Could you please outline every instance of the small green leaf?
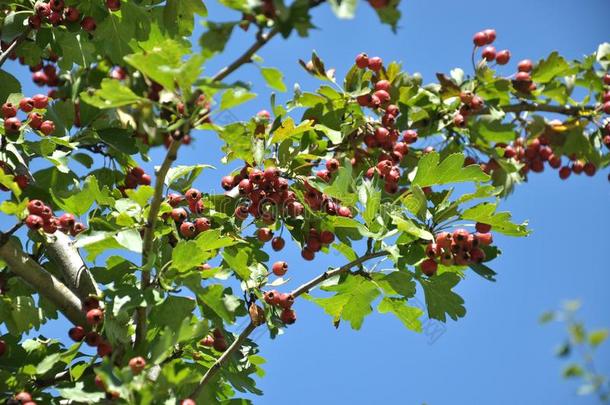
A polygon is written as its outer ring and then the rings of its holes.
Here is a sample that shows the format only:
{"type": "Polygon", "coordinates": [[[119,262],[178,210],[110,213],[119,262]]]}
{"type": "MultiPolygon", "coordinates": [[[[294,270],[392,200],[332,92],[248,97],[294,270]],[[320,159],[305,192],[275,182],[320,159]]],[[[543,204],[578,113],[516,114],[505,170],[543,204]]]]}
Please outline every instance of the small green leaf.
{"type": "Polygon", "coordinates": [[[512,236],[527,236],[530,232],[527,228],[527,222],[520,224],[515,224],[511,222],[511,214],[508,212],[502,212],[496,213],[497,204],[485,202],[465,210],[462,214],[462,219],[475,221],[491,225],[493,231],[512,236]]]}
{"type": "Polygon", "coordinates": [[[465,316],[466,312],[463,299],[451,290],[460,282],[460,277],[454,273],[445,273],[425,279],[419,280],[423,288],[428,312],[430,318],[439,320],[445,322],[447,315],[454,320],[465,316]]]}
{"type": "Polygon", "coordinates": [[[416,332],[422,332],[422,326],[419,318],[423,315],[423,311],[421,309],[414,307],[408,305],[406,300],[399,298],[394,298],[384,297],[378,306],[378,310],[381,314],[390,312],[396,316],[407,328],[416,332]]]}
{"type": "Polygon", "coordinates": [[[462,167],[465,159],[463,154],[459,153],[448,155],[439,165],[440,155],[434,151],[423,156],[418,163],[417,172],[412,182],[421,187],[471,181],[473,182],[480,181],[482,182],[487,181],[491,178],[481,170],[480,165],[473,165],[462,167]]]}
{"type": "Polygon", "coordinates": [[[145,100],[137,95],[128,87],[123,85],[120,81],[106,78],[107,79],[102,80],[101,88],[90,94],[86,91],[80,94],[81,99],[86,103],[98,108],[105,109],[114,108],[134,104],[145,100]]]}
{"type": "Polygon", "coordinates": [[[262,67],[261,70],[262,75],[266,82],[269,87],[276,90],[283,92],[287,90],[286,86],[283,81],[283,73],[278,69],[270,67],[262,67]]]}
{"type": "Polygon", "coordinates": [[[240,88],[235,89],[230,89],[224,92],[221,99],[220,108],[222,110],[224,110],[232,108],[248,101],[256,97],[256,94],[252,93],[240,88]]]}
{"type": "Polygon", "coordinates": [[[589,343],[592,347],[596,347],[603,343],[607,338],[609,333],[610,332],[606,329],[599,329],[601,330],[596,330],[589,333],[588,335],[588,339],[589,343]]]}

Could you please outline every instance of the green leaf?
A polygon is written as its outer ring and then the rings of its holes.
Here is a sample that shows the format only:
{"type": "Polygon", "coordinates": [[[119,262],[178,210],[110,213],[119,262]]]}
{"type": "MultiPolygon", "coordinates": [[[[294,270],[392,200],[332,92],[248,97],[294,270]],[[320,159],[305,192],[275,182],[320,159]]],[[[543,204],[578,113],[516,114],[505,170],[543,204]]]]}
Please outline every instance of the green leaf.
{"type": "Polygon", "coordinates": [[[207,9],[202,0],[168,0],[164,9],[163,15],[164,27],[167,29],[173,34],[180,36],[189,36],[192,32],[194,28],[195,18],[195,14],[203,17],[207,16],[207,9]]]}
{"type": "Polygon", "coordinates": [[[2,86],[0,86],[0,104],[4,104],[10,95],[14,93],[21,93],[21,86],[19,81],[11,74],[5,71],[0,69],[0,83],[2,83],[2,86]]]}
{"type": "Polygon", "coordinates": [[[322,307],[326,313],[333,317],[333,322],[337,328],[341,319],[350,322],[352,329],[358,330],[362,325],[364,318],[372,312],[371,304],[380,293],[375,283],[360,276],[349,275],[344,281],[337,285],[323,288],[326,291],[335,292],[336,294],[329,298],[307,298],[309,299],[322,307]]]}
{"type": "Polygon", "coordinates": [[[434,236],[429,231],[419,227],[413,222],[410,219],[401,217],[397,215],[390,215],[392,218],[395,225],[397,226],[398,230],[422,239],[429,240],[433,240],[434,236]]]}
{"type": "Polygon", "coordinates": [[[269,87],[276,90],[283,92],[287,90],[286,86],[283,81],[283,73],[278,69],[270,67],[262,67],[261,70],[262,75],[266,82],[269,87]]]}
{"type": "Polygon", "coordinates": [[[203,169],[210,168],[214,169],[214,166],[203,164],[196,164],[198,165],[186,166],[178,166],[170,168],[165,179],[165,185],[172,189],[183,192],[190,188],[193,183],[198,177],[203,170],[203,169]]]}
{"type": "Polygon", "coordinates": [[[413,276],[411,272],[403,271],[394,271],[388,274],[374,273],[373,278],[375,281],[382,289],[386,295],[399,295],[407,299],[415,296],[416,290],[416,285],[413,280],[413,276]]]}
{"type": "Polygon", "coordinates": [[[154,192],[154,187],[145,185],[139,187],[136,189],[126,189],[126,193],[129,198],[137,203],[142,207],[146,206],[149,199],[153,196],[154,192]]]}
{"type": "Polygon", "coordinates": [[[106,109],[119,107],[134,104],[146,100],[136,95],[129,87],[123,85],[120,81],[107,78],[102,80],[101,84],[101,88],[90,94],[87,92],[82,92],[80,95],[81,99],[86,103],[101,109],[106,109]]]}
{"type": "Polygon", "coordinates": [[[76,402],[93,404],[97,403],[101,403],[105,397],[105,393],[101,392],[88,392],[84,391],[84,383],[80,381],[75,383],[72,387],[57,388],[57,392],[58,392],[60,396],[66,399],[75,401],[76,402]]]}
{"type": "Polygon", "coordinates": [[[92,176],[88,176],[84,182],[82,188],[76,187],[69,191],[55,190],[54,188],[50,188],[50,192],[54,202],[63,210],[74,214],[78,216],[85,214],[96,200],[102,203],[110,203],[111,199],[108,194],[108,189],[100,190],[96,177],[92,176]]]}
{"type": "Polygon", "coordinates": [[[511,214],[508,212],[496,212],[497,203],[494,203],[485,202],[465,210],[462,214],[462,219],[475,221],[491,225],[494,232],[498,232],[510,236],[527,236],[530,232],[527,228],[527,222],[520,224],[515,224],[511,222],[511,214]]]}
{"type": "Polygon", "coordinates": [[[423,156],[418,163],[417,172],[412,183],[421,187],[471,181],[487,181],[491,178],[482,171],[479,165],[471,165],[463,167],[465,158],[463,154],[459,153],[448,155],[439,165],[440,155],[436,152],[432,152],[423,156]]]}
{"type": "Polygon", "coordinates": [[[504,123],[502,120],[491,115],[482,115],[474,122],[473,127],[474,132],[482,137],[488,142],[494,143],[501,142],[508,143],[514,140],[516,135],[515,130],[515,123],[504,123]]]}
{"type": "Polygon", "coordinates": [[[592,347],[596,347],[603,343],[607,338],[610,332],[606,329],[599,329],[601,330],[596,330],[589,333],[588,335],[588,339],[589,343],[592,347]]]}
{"type": "Polygon", "coordinates": [[[223,286],[218,284],[214,284],[203,288],[197,295],[198,299],[200,299],[205,307],[209,308],[225,322],[232,323],[235,321],[235,311],[240,305],[239,300],[234,296],[229,294],[225,294],[225,290],[223,286]]]}
{"type": "Polygon", "coordinates": [[[61,360],[62,354],[60,353],[54,353],[45,357],[36,367],[36,374],[40,375],[44,374],[53,368],[53,366],[61,360]]]}
{"type": "Polygon", "coordinates": [[[446,322],[446,315],[455,320],[465,316],[466,312],[463,299],[451,290],[459,283],[460,278],[457,274],[448,272],[425,279],[419,279],[424,291],[429,317],[435,319],[446,322]]]}
{"type": "Polygon", "coordinates": [[[549,82],[558,76],[566,76],[574,73],[574,71],[563,57],[556,51],[554,51],[545,59],[539,61],[534,68],[531,76],[533,81],[539,83],[545,83],[549,82]]]}
{"type": "Polygon", "coordinates": [[[233,29],[237,23],[233,22],[221,23],[216,23],[208,21],[206,24],[208,29],[200,38],[199,43],[202,49],[201,52],[205,60],[209,59],[218,53],[223,51],[232,33],[233,29]]]}
{"type": "Polygon", "coordinates": [[[116,241],[123,247],[133,252],[141,253],[142,249],[142,238],[139,231],[136,229],[127,229],[118,232],[115,236],[116,241]]]}
{"type": "Polygon", "coordinates": [[[230,89],[224,92],[221,99],[220,108],[222,110],[229,109],[239,105],[248,101],[256,97],[256,94],[248,92],[244,89],[238,88],[236,89],[230,89]]]}
{"type": "Polygon", "coordinates": [[[159,305],[153,307],[150,318],[156,327],[167,327],[177,331],[184,319],[189,319],[195,310],[196,306],[196,302],[192,299],[187,297],[169,296],[159,305]]]}
{"type": "Polygon", "coordinates": [[[416,332],[422,332],[422,326],[419,318],[423,315],[423,311],[421,309],[407,305],[407,301],[400,298],[394,298],[384,297],[377,308],[380,313],[393,313],[407,328],[416,332]]]}
{"type": "Polygon", "coordinates": [[[565,378],[569,378],[580,377],[584,375],[584,371],[580,365],[576,364],[570,364],[564,368],[562,372],[562,376],[565,378]]]}
{"type": "Polygon", "coordinates": [[[226,236],[221,236],[221,229],[212,229],[202,233],[194,240],[187,241],[182,239],[172,251],[172,268],[181,271],[186,271],[200,265],[207,260],[211,255],[211,251],[226,247],[231,246],[237,243],[236,239],[226,236]]]}
{"type": "Polygon", "coordinates": [[[323,187],[323,192],[329,196],[337,199],[342,202],[343,205],[352,206],[356,204],[358,200],[358,196],[352,191],[355,186],[352,176],[352,165],[346,160],[335,175],[330,185],[323,187]]]}
{"type": "Polygon", "coordinates": [[[249,259],[249,255],[248,251],[244,249],[239,249],[231,248],[223,250],[222,256],[225,262],[229,265],[231,270],[232,270],[238,275],[241,280],[249,280],[251,272],[248,263],[249,259]]]}
{"type": "Polygon", "coordinates": [[[308,131],[312,129],[313,122],[310,120],[306,120],[302,122],[297,126],[294,125],[294,121],[291,117],[287,117],[281,124],[273,133],[271,143],[280,143],[287,139],[289,139],[308,131]]]}
{"type": "Polygon", "coordinates": [[[343,135],[341,131],[335,130],[327,127],[327,126],[320,124],[315,124],[314,129],[321,132],[325,134],[332,143],[337,145],[341,143],[343,140],[343,135]]]}

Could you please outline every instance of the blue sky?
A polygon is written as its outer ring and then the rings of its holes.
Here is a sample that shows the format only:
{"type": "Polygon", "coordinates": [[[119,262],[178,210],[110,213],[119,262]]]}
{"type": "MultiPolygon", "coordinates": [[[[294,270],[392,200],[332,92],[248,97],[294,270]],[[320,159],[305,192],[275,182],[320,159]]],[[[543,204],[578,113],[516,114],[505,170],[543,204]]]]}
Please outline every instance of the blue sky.
{"type": "MultiPolygon", "coordinates": [[[[577,397],[575,384],[566,382],[559,376],[562,363],[553,356],[553,347],[566,336],[562,325],[540,326],[536,321],[543,311],[557,307],[564,299],[581,298],[585,304],[580,313],[589,327],[610,326],[610,308],[607,229],[610,224],[610,190],[606,170],[593,178],[573,176],[567,181],[560,181],[555,171],[533,176],[502,204],[519,221],[529,219],[534,233],[526,239],[495,238],[505,254],[491,264],[499,274],[497,283],[489,283],[471,272],[458,288],[468,311],[464,319],[444,325],[444,332],[432,345],[426,336],[408,331],[392,316],[373,314],[365,320],[362,331],[352,331],[347,324],[336,330],[321,309],[305,301],[296,303],[299,321],[273,342],[263,335],[256,338],[266,359],[267,376],[259,382],[266,395],[255,399],[255,404],[344,404],[404,403],[409,404],[595,404],[595,397],[577,397]]],[[[381,25],[364,1],[360,1],[357,19],[339,22],[325,5],[314,11],[314,22],[319,28],[306,39],[292,37],[287,41],[277,38],[260,52],[265,65],[282,69],[289,89],[298,82],[303,89],[312,90],[318,85],[298,66],[297,59],[307,59],[314,48],[329,67],[335,67],[339,78],[351,65],[356,54],[362,51],[390,60],[400,60],[409,72],[421,71],[426,82],[434,81],[434,73],[460,67],[469,72],[472,33],[490,26],[498,31],[497,49],[509,48],[514,61],[505,68],[507,75],[521,58],[538,59],[555,50],[571,59],[593,52],[599,43],[610,40],[607,18],[610,13],[610,4],[605,0],[570,1],[564,0],[494,2],[484,1],[403,1],[403,15],[397,35],[381,25]]],[[[198,184],[202,188],[219,190],[218,182],[228,169],[220,165],[220,144],[213,135],[200,133],[191,147],[182,149],[181,164],[208,163],[218,166],[217,172],[207,172],[198,184]]],[[[281,254],[273,253],[272,260],[284,259],[291,263],[292,287],[331,266],[343,263],[339,256],[320,257],[304,266],[296,249],[287,247],[281,254]]],[[[269,92],[255,66],[246,66],[229,78],[250,81],[260,98],[232,111],[237,117],[245,119],[263,107],[269,109],[269,92]]],[[[210,75],[250,45],[252,33],[238,33],[230,43],[228,53],[211,61],[205,71],[210,75]]],[[[597,352],[597,367],[610,374],[610,343],[597,352]]],[[[208,5],[211,21],[237,18],[214,3],[208,5]]],[[[153,160],[158,162],[163,150],[153,152],[153,160]]],[[[24,92],[35,93],[34,85],[27,84],[24,92]]],[[[28,73],[22,69],[19,77],[27,82],[28,73]]],[[[6,67],[15,73],[17,64],[6,67]]]]}

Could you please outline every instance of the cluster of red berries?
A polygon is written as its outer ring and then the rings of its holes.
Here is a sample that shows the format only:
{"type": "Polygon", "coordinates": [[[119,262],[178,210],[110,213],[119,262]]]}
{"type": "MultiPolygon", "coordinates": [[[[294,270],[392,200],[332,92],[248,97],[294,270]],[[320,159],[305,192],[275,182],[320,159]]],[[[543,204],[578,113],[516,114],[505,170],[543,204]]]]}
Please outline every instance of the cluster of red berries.
{"type": "Polygon", "coordinates": [[[201,339],[199,343],[203,346],[208,347],[212,347],[219,352],[223,352],[227,350],[228,345],[223,333],[220,329],[214,329],[213,333],[201,339]]]}
{"type": "Polygon", "coordinates": [[[284,293],[280,293],[275,290],[271,290],[264,293],[264,299],[266,303],[275,307],[278,307],[282,310],[280,314],[280,318],[283,323],[288,325],[296,323],[296,312],[291,308],[294,303],[294,297],[292,294],[284,293]]]}
{"type": "Polygon", "coordinates": [[[140,167],[133,167],[128,172],[125,177],[124,184],[117,188],[124,194],[127,189],[135,189],[139,185],[151,185],[151,176],[145,173],[145,171],[140,167]]]}
{"type": "MultiPolygon", "coordinates": [[[[78,325],[71,328],[68,333],[70,338],[76,342],[85,341],[87,345],[97,348],[97,354],[101,357],[109,356],[112,352],[112,346],[95,330],[87,332],[82,326],[78,325]]],[[[83,304],[83,310],[86,314],[86,321],[88,325],[94,329],[98,329],[102,325],[104,318],[104,312],[100,307],[98,299],[94,297],[88,297],[83,304]]]]}
{"type": "Polygon", "coordinates": [[[333,243],[335,236],[333,232],[327,230],[323,231],[320,231],[314,228],[310,228],[308,234],[305,245],[301,252],[301,255],[305,260],[310,261],[314,260],[315,256],[315,253],[320,251],[323,246],[333,243]]]}
{"type": "Polygon", "coordinates": [[[453,233],[445,232],[441,232],[435,235],[435,241],[428,244],[426,248],[426,258],[420,265],[421,271],[428,276],[432,276],[436,273],[438,266],[438,262],[446,266],[458,265],[459,266],[465,266],[471,263],[482,263],[485,259],[485,252],[479,247],[490,245],[493,241],[491,233],[491,226],[487,224],[476,223],[476,233],[470,233],[464,229],[457,229],[453,233]]]}
{"type": "Polygon", "coordinates": [[[66,212],[59,217],[54,216],[52,209],[46,205],[40,200],[32,200],[27,204],[28,215],[25,221],[26,226],[32,230],[37,230],[41,229],[46,233],[52,234],[59,230],[70,235],[75,236],[86,230],[85,224],[76,221],[74,215],[66,212]]]}
{"type": "MultiPolygon", "coordinates": [[[[524,165],[520,173],[524,175],[531,171],[538,173],[544,171],[544,163],[548,162],[549,166],[554,169],[559,169],[559,175],[561,179],[566,179],[571,173],[580,174],[583,172],[589,176],[593,176],[596,172],[596,167],[593,163],[584,161],[575,157],[571,158],[572,162],[570,166],[562,166],[562,160],[560,155],[556,155],[549,143],[549,138],[544,134],[530,141],[526,146],[524,138],[517,138],[511,145],[501,144],[497,144],[496,147],[504,149],[504,157],[515,159],[524,165]]],[[[497,167],[497,162],[493,161],[483,169],[487,172],[497,167]]]]}
{"type": "Polygon", "coordinates": [[[537,88],[536,84],[532,80],[531,75],[534,65],[532,61],[528,59],[524,59],[518,63],[517,68],[517,72],[515,75],[513,82],[513,87],[520,92],[525,93],[529,93],[533,92],[537,88]]]}
{"type": "Polygon", "coordinates": [[[191,238],[202,232],[204,232],[211,228],[211,223],[209,219],[204,217],[196,217],[192,222],[187,220],[189,216],[188,212],[183,208],[178,206],[187,201],[189,209],[192,215],[200,215],[204,209],[204,205],[202,199],[203,195],[198,189],[190,188],[184,196],[174,193],[167,195],[167,201],[173,208],[170,214],[171,218],[179,225],[179,231],[182,236],[186,238],[191,238]]]}
{"type": "Polygon", "coordinates": [[[20,100],[18,106],[6,101],[2,106],[2,115],[4,119],[4,127],[7,133],[16,133],[20,131],[23,124],[17,115],[20,110],[27,114],[27,119],[26,123],[31,128],[38,131],[45,136],[52,134],[55,130],[55,123],[51,120],[44,120],[44,116],[39,112],[33,110],[43,110],[47,108],[49,101],[49,97],[42,94],[38,94],[31,97],[26,97],[20,100]]]}
{"type": "Polygon", "coordinates": [[[383,67],[383,61],[380,57],[374,56],[376,57],[370,57],[365,53],[361,53],[356,56],[355,62],[357,67],[361,69],[368,69],[376,73],[380,71],[383,67]]]}
{"type": "Polygon", "coordinates": [[[496,51],[496,48],[492,44],[496,38],[496,31],[493,29],[486,29],[475,34],[473,38],[473,42],[476,48],[484,47],[481,53],[482,58],[488,62],[492,62],[495,60],[498,65],[505,65],[509,62],[511,55],[509,50],[496,51]]]}
{"type": "Polygon", "coordinates": [[[244,220],[251,215],[267,224],[273,224],[281,211],[292,217],[300,216],[305,208],[297,201],[295,192],[289,190],[289,184],[287,179],[282,177],[278,168],[274,167],[268,167],[263,171],[259,169],[246,166],[235,176],[224,176],[221,181],[221,185],[225,190],[230,191],[237,187],[239,194],[243,199],[234,210],[235,217],[244,220]]]}
{"type": "MultiPolygon", "coordinates": [[[[37,1],[34,6],[34,14],[28,18],[29,27],[35,30],[40,29],[43,23],[48,23],[54,26],[74,24],[79,23],[82,29],[87,32],[93,32],[97,27],[97,22],[93,17],[89,16],[82,17],[78,8],[74,7],[65,7],[64,0],[50,0],[49,2],[37,1]]],[[[111,12],[118,11],[121,6],[121,0],[106,0],[106,6],[111,12]]]]}
{"type": "Polygon", "coordinates": [[[468,116],[473,113],[480,111],[484,106],[484,100],[480,97],[473,93],[468,91],[462,91],[459,96],[462,104],[459,109],[457,114],[453,117],[453,124],[457,127],[461,128],[465,127],[467,120],[468,116]]]}
{"type": "Polygon", "coordinates": [[[6,405],[35,405],[37,404],[33,399],[32,395],[29,392],[23,391],[16,394],[11,398],[10,398],[6,401],[6,405]]]}

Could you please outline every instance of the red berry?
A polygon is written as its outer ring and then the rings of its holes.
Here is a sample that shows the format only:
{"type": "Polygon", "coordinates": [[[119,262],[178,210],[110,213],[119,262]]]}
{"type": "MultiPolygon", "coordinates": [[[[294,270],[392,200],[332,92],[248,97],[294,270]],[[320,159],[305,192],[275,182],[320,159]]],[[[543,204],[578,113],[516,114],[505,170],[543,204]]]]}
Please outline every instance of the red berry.
{"type": "Polygon", "coordinates": [[[210,222],[211,221],[207,218],[200,217],[195,220],[194,224],[197,233],[205,232],[205,231],[209,230],[211,226],[210,222]]]}
{"type": "Polygon", "coordinates": [[[180,405],[196,405],[196,402],[192,399],[189,398],[181,400],[180,405]]]}
{"type": "Polygon", "coordinates": [[[69,330],[69,337],[73,340],[77,342],[82,341],[85,337],[85,331],[83,327],[79,326],[75,326],[69,330]]]}
{"type": "Polygon", "coordinates": [[[96,297],[91,296],[86,298],[85,299],[83,303],[83,309],[87,312],[92,309],[100,308],[99,301],[96,297]]]}
{"type": "Polygon", "coordinates": [[[483,32],[477,32],[473,37],[473,42],[475,46],[480,47],[485,45],[489,42],[488,41],[487,35],[483,32]]]}
{"type": "Polygon", "coordinates": [[[482,233],[489,233],[492,227],[491,225],[478,222],[477,222],[475,227],[477,232],[482,233]]]}
{"type": "Polygon", "coordinates": [[[339,162],[338,160],[333,158],[334,159],[329,159],[326,163],[326,167],[329,172],[332,173],[338,170],[339,166],[339,162]]]}
{"type": "Polygon", "coordinates": [[[96,27],[96,22],[94,18],[89,16],[85,16],[81,22],[81,26],[83,30],[87,32],[91,32],[95,31],[96,27]]]}
{"type": "Polygon", "coordinates": [[[121,6],[121,1],[119,0],[106,0],[106,6],[109,10],[114,12],[120,10],[121,6]]]}
{"type": "Polygon", "coordinates": [[[76,222],[70,231],[71,236],[75,236],[85,231],[86,229],[85,225],[84,224],[80,222],[76,222]]]}
{"type": "Polygon", "coordinates": [[[62,11],[64,7],[64,0],[50,0],[49,4],[51,9],[54,11],[62,11]]]}
{"type": "Polygon", "coordinates": [[[221,181],[221,185],[224,190],[231,190],[234,186],[234,182],[235,180],[233,176],[224,176],[221,181]]]}
{"type": "Polygon", "coordinates": [[[97,346],[97,353],[99,357],[105,357],[111,354],[112,352],[112,348],[110,344],[108,342],[102,341],[97,346]]]}
{"type": "Polygon", "coordinates": [[[186,199],[189,201],[199,201],[202,197],[202,192],[195,188],[190,188],[185,194],[186,199]]]}
{"type": "Polygon", "coordinates": [[[505,65],[509,62],[511,55],[511,54],[509,50],[503,50],[496,53],[496,63],[499,65],[505,65]]]}
{"type": "Polygon", "coordinates": [[[428,256],[430,258],[435,258],[438,254],[440,250],[438,246],[434,243],[429,243],[426,248],[426,256],[428,256]]]}
{"type": "Polygon", "coordinates": [[[34,6],[36,14],[41,17],[48,17],[51,13],[51,8],[49,4],[41,1],[37,1],[34,6]]]}
{"type": "Polygon", "coordinates": [[[21,122],[18,118],[14,117],[12,117],[4,120],[4,127],[6,131],[10,133],[14,133],[19,131],[21,127],[21,122]]]}
{"type": "Polygon", "coordinates": [[[390,136],[390,132],[386,128],[382,127],[377,127],[375,130],[375,137],[376,141],[382,144],[388,141],[390,136]]]}
{"type": "Polygon", "coordinates": [[[29,27],[33,29],[33,30],[37,30],[41,27],[42,23],[42,19],[41,18],[39,15],[31,15],[28,19],[28,23],[29,27]]]}
{"type": "Polygon", "coordinates": [[[80,18],[80,13],[78,9],[74,7],[69,7],[65,10],[64,15],[65,19],[70,22],[77,22],[80,18]]]}
{"type": "Polygon", "coordinates": [[[226,341],[223,337],[219,338],[215,338],[214,341],[213,345],[214,349],[220,352],[223,352],[227,350],[228,346],[227,342],[226,341]]]}
{"type": "Polygon", "coordinates": [[[527,59],[526,59],[519,62],[517,67],[519,72],[531,72],[531,71],[533,68],[533,63],[531,60],[527,59]]]}
{"type": "Polygon", "coordinates": [[[273,232],[268,228],[261,228],[257,230],[257,236],[259,240],[260,241],[265,243],[266,242],[270,241],[273,237],[273,232]]]}
{"type": "Polygon", "coordinates": [[[593,176],[596,172],[596,167],[593,163],[587,162],[584,166],[584,170],[585,174],[589,176],[593,176]]]}
{"type": "Polygon", "coordinates": [[[389,0],[368,0],[369,4],[375,9],[377,10],[382,9],[388,6],[389,4],[389,0]]]}
{"type": "Polygon", "coordinates": [[[278,304],[281,308],[286,309],[287,309],[291,308],[294,303],[294,296],[291,294],[283,293],[279,295],[278,304]]]}
{"type": "Polygon", "coordinates": [[[271,245],[274,251],[278,251],[282,250],[285,245],[285,242],[283,238],[279,237],[276,237],[272,239],[271,245]]]}
{"type": "Polygon", "coordinates": [[[34,112],[32,112],[28,114],[29,126],[34,129],[39,130],[41,129],[43,121],[43,117],[40,113],[34,112]]]}
{"type": "Polygon", "coordinates": [[[288,264],[283,261],[279,261],[274,263],[272,267],[272,271],[276,276],[280,277],[286,274],[286,273],[288,269],[288,264]]]}
{"type": "Polygon", "coordinates": [[[493,29],[487,29],[482,32],[486,35],[487,39],[487,44],[490,44],[494,42],[496,38],[496,31],[493,29]]]}
{"type": "Polygon", "coordinates": [[[138,181],[140,185],[151,185],[152,181],[152,180],[151,176],[147,174],[143,174],[139,179],[139,181],[138,181]]]}
{"type": "Polygon", "coordinates": [[[11,103],[8,102],[2,105],[2,114],[4,118],[8,118],[15,117],[17,114],[17,108],[11,103]]]}
{"type": "Polygon", "coordinates": [[[436,262],[432,259],[427,259],[422,262],[420,266],[421,270],[425,275],[430,277],[434,275],[436,273],[438,266],[436,262]]]}
{"type": "Polygon", "coordinates": [[[43,227],[44,223],[43,219],[40,216],[36,215],[30,214],[26,219],[25,223],[28,228],[32,230],[37,230],[43,227]]]}
{"type": "Polygon", "coordinates": [[[241,195],[246,195],[253,191],[253,186],[249,179],[242,179],[238,185],[238,190],[241,195]]]}
{"type": "Polygon", "coordinates": [[[280,320],[281,319],[283,323],[288,325],[293,324],[296,322],[296,314],[294,310],[290,309],[285,309],[281,312],[280,316],[280,320]]]}
{"type": "Polygon", "coordinates": [[[333,232],[329,231],[322,231],[320,235],[320,241],[324,244],[330,244],[334,242],[335,236],[333,232]]]}
{"type": "Polygon", "coordinates": [[[7,346],[4,340],[0,339],[0,357],[3,356],[6,351],[6,348],[7,346]]]}
{"type": "Polygon", "coordinates": [[[572,167],[572,172],[578,175],[582,173],[584,169],[584,162],[581,160],[577,160],[573,162],[572,167]]]}
{"type": "Polygon", "coordinates": [[[19,401],[19,403],[23,405],[24,404],[32,401],[32,397],[30,393],[23,391],[15,395],[14,399],[18,401],[19,401]]]}
{"type": "Polygon", "coordinates": [[[33,105],[35,108],[39,109],[43,109],[47,107],[48,105],[48,95],[38,94],[32,97],[33,105]]]}
{"type": "Polygon", "coordinates": [[[280,298],[280,294],[275,290],[271,290],[264,293],[264,299],[267,304],[272,305],[279,305],[280,298]]]}
{"type": "Polygon", "coordinates": [[[268,110],[262,110],[257,113],[257,118],[264,120],[270,120],[271,116],[268,110]]]}
{"type": "Polygon", "coordinates": [[[520,82],[531,82],[531,77],[529,73],[528,72],[520,71],[515,76],[515,81],[520,82]]]}
{"type": "Polygon", "coordinates": [[[373,57],[368,59],[368,68],[373,71],[376,72],[380,70],[381,70],[383,63],[382,59],[379,57],[373,57]]]}
{"type": "Polygon", "coordinates": [[[103,320],[103,313],[99,308],[95,308],[90,310],[86,313],[86,319],[88,324],[94,326],[92,325],[97,325],[101,323],[103,320]]]}
{"type": "Polygon", "coordinates": [[[348,207],[342,206],[338,209],[337,214],[342,217],[346,217],[350,218],[352,217],[352,213],[350,209],[348,207]]]}
{"type": "Polygon", "coordinates": [[[271,181],[275,181],[280,176],[280,172],[278,168],[274,167],[269,167],[264,170],[263,175],[264,179],[271,182],[271,181]]]}
{"type": "Polygon", "coordinates": [[[603,104],[602,108],[605,114],[610,114],[610,101],[608,101],[603,104]]]}
{"type": "Polygon", "coordinates": [[[245,205],[241,205],[237,206],[234,212],[234,214],[237,219],[244,220],[248,217],[249,213],[248,207],[245,205]]]}
{"type": "Polygon", "coordinates": [[[384,104],[390,101],[391,100],[391,96],[390,95],[387,91],[383,90],[376,90],[371,98],[375,98],[379,100],[380,104],[384,104]]]}
{"type": "Polygon", "coordinates": [[[214,338],[210,335],[207,336],[200,340],[200,344],[206,347],[213,347],[214,342],[214,338]]]}
{"type": "Polygon", "coordinates": [[[192,222],[184,221],[180,226],[180,232],[183,237],[188,238],[192,237],[196,234],[196,230],[195,226],[192,222]]]}
{"type": "Polygon", "coordinates": [[[441,248],[450,248],[453,240],[453,237],[451,233],[447,232],[439,232],[441,233],[437,234],[435,240],[436,240],[436,244],[441,248]]]}
{"type": "Polygon", "coordinates": [[[549,163],[549,164],[552,168],[557,169],[561,166],[561,156],[556,156],[558,155],[551,154],[548,159],[549,163]]]}
{"type": "Polygon", "coordinates": [[[34,102],[32,98],[22,98],[19,103],[19,107],[22,111],[27,113],[31,112],[34,108],[34,102]]]}
{"type": "Polygon", "coordinates": [[[181,208],[174,208],[171,212],[170,214],[172,218],[175,222],[180,222],[184,221],[187,217],[187,213],[185,209],[181,208]]]}
{"type": "Polygon", "coordinates": [[[481,246],[486,246],[490,245],[493,241],[493,238],[491,233],[477,233],[474,235],[476,239],[481,246]]]}
{"type": "Polygon", "coordinates": [[[463,115],[459,114],[454,115],[453,122],[455,126],[460,128],[465,126],[466,120],[463,115]]]}
{"type": "Polygon", "coordinates": [[[368,57],[365,53],[361,53],[356,57],[355,62],[358,68],[363,69],[367,68],[369,63],[368,57]]]}
{"type": "Polygon", "coordinates": [[[98,333],[94,332],[88,332],[85,336],[85,340],[86,344],[92,347],[94,347],[98,345],[102,340],[101,336],[98,333]]]}
{"type": "Polygon", "coordinates": [[[138,357],[131,358],[128,364],[133,374],[137,374],[141,373],[144,369],[146,365],[146,360],[142,357],[138,356],[138,357]]]}
{"type": "Polygon", "coordinates": [[[167,197],[167,200],[170,206],[174,207],[174,208],[182,202],[184,198],[179,194],[174,193],[170,193],[167,197]]]}
{"type": "Polygon", "coordinates": [[[314,260],[315,256],[315,252],[310,249],[306,247],[303,250],[302,248],[301,254],[302,258],[308,261],[310,261],[314,260]]]}
{"type": "Polygon", "coordinates": [[[462,244],[467,241],[469,233],[467,230],[463,229],[458,229],[453,232],[452,236],[452,240],[456,243],[458,244],[462,244]]]}
{"type": "Polygon", "coordinates": [[[488,61],[489,62],[493,61],[495,59],[496,55],[496,51],[495,47],[491,46],[486,46],[482,52],[482,57],[488,61]]]}
{"type": "Polygon", "coordinates": [[[48,135],[52,134],[55,130],[55,125],[53,121],[48,120],[43,122],[40,126],[40,130],[43,134],[48,136],[48,135]]]}
{"type": "Polygon", "coordinates": [[[405,130],[403,133],[403,141],[408,144],[410,144],[415,143],[418,139],[418,135],[416,131],[414,130],[405,130]]]}
{"type": "Polygon", "coordinates": [[[375,89],[376,91],[381,90],[388,92],[389,92],[391,87],[391,83],[387,80],[380,80],[375,83],[375,89]]]}
{"type": "Polygon", "coordinates": [[[610,86],[610,73],[606,73],[603,77],[603,83],[606,85],[610,86]]]}

